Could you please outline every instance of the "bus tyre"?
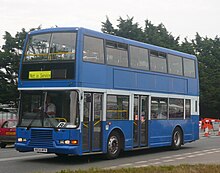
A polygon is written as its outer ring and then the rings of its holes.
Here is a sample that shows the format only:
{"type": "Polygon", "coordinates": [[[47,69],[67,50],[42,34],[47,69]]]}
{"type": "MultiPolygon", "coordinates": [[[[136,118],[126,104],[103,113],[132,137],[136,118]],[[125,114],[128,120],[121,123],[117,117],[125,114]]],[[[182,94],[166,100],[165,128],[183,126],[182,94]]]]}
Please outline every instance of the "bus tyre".
{"type": "Polygon", "coordinates": [[[175,127],[172,138],[172,143],[171,148],[175,150],[177,150],[181,148],[182,143],[182,139],[183,135],[181,130],[178,126],[176,129],[175,127]]]}
{"type": "Polygon", "coordinates": [[[108,139],[107,148],[107,153],[106,155],[107,159],[114,159],[118,157],[120,153],[121,149],[121,141],[119,133],[115,131],[113,131],[110,135],[108,139]]]}

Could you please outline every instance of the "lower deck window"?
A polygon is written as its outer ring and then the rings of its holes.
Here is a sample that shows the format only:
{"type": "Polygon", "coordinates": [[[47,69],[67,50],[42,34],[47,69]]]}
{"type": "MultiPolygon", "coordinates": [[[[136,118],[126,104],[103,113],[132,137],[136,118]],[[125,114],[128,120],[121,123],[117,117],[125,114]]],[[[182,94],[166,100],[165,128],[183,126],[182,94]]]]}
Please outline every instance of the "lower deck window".
{"type": "Polygon", "coordinates": [[[187,99],[185,101],[185,118],[188,119],[190,118],[191,114],[191,100],[187,99]]]}
{"type": "Polygon", "coordinates": [[[166,98],[162,98],[152,97],[151,100],[151,119],[167,119],[168,105],[168,99],[166,98]]]}
{"type": "Polygon", "coordinates": [[[107,98],[107,120],[128,120],[129,116],[129,96],[112,95],[108,95],[107,98]]]}
{"type": "Polygon", "coordinates": [[[184,117],[184,100],[182,99],[170,98],[169,101],[169,119],[183,119],[184,117]]]}

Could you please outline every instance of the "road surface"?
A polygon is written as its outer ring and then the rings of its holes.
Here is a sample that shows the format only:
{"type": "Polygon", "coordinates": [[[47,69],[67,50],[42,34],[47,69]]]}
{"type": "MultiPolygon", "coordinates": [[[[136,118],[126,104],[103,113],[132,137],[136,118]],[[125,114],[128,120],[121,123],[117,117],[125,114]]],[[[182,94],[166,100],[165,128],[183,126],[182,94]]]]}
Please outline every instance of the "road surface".
{"type": "Polygon", "coordinates": [[[133,167],[143,167],[151,165],[173,165],[184,164],[211,163],[220,164],[220,137],[214,137],[205,138],[203,137],[199,140],[195,142],[189,144],[185,144],[180,150],[170,150],[167,148],[159,148],[125,152],[121,154],[119,158],[114,160],[105,160],[103,156],[101,155],[85,156],[81,157],[77,156],[71,156],[67,158],[60,158],[52,154],[26,153],[20,153],[16,151],[13,147],[8,147],[4,149],[0,149],[0,172],[9,173],[22,173],[43,172],[41,173],[56,172],[65,169],[75,170],[78,169],[87,169],[92,168],[111,169],[133,167]]]}

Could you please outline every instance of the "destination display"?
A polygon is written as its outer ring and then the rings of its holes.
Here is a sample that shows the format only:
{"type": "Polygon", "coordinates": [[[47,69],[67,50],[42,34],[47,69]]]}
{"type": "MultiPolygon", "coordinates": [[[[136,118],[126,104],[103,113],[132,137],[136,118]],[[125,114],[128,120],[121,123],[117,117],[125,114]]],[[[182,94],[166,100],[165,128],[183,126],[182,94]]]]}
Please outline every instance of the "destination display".
{"type": "Polygon", "coordinates": [[[51,71],[29,71],[29,79],[51,79],[51,71]]]}

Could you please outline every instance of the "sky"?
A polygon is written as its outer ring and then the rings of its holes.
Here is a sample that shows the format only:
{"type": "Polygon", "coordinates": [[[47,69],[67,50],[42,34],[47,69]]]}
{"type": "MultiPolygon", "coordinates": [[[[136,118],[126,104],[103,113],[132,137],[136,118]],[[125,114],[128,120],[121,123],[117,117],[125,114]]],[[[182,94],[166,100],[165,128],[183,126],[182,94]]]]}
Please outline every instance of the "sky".
{"type": "Polygon", "coordinates": [[[32,28],[35,28],[41,25],[44,28],[49,28],[57,26],[60,27],[83,27],[99,31],[101,31],[101,22],[105,22],[107,15],[115,28],[118,23],[117,20],[120,17],[127,20],[127,16],[134,17],[134,22],[137,22],[143,29],[145,24],[146,19],[150,20],[152,24],[156,25],[163,23],[169,32],[175,37],[179,36],[183,40],[184,38],[193,39],[197,31],[203,37],[207,36],[213,39],[216,35],[220,36],[220,0],[111,0],[107,1],[103,0],[44,0],[0,0],[0,46],[4,45],[3,36],[6,31],[12,34],[13,36],[23,28],[27,31],[32,28]]]}

